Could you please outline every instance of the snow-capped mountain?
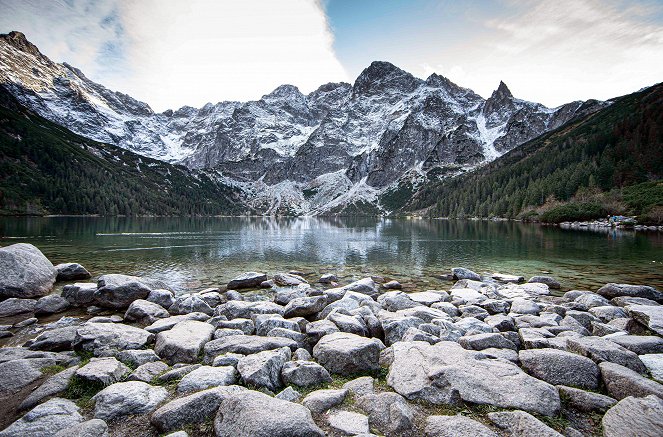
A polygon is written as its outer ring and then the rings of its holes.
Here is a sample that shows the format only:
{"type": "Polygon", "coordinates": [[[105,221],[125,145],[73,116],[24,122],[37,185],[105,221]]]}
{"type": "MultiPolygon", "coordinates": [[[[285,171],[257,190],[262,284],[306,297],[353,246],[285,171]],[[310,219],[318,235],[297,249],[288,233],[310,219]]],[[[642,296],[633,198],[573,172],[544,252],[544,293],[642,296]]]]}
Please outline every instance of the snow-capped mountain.
{"type": "Polygon", "coordinates": [[[507,151],[578,116],[600,109],[604,103],[594,101],[570,103],[553,109],[515,98],[503,82],[487,100],[435,73],[423,81],[387,62],[374,62],[361,73],[354,84],[329,83],[306,95],[291,85],[282,85],[257,101],[209,103],[201,108],[186,107],[157,114],[146,104],[90,81],[77,68],[52,62],[18,32],[0,36],[0,81],[20,102],[44,117],[92,139],[117,145],[143,155],[200,169],[211,169],[244,189],[254,207],[269,213],[313,214],[342,211],[350,205],[369,205],[377,211],[387,212],[379,198],[405,181],[414,185],[436,174],[454,174],[495,159],[507,151]]]}

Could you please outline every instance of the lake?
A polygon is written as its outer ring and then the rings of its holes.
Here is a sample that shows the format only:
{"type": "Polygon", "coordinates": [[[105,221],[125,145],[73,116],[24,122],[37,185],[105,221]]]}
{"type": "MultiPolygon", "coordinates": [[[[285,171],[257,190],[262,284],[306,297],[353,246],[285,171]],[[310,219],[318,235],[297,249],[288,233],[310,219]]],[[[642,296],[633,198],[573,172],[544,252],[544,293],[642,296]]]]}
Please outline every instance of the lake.
{"type": "Polygon", "coordinates": [[[595,289],[608,281],[651,285],[663,290],[663,234],[613,230],[593,231],[570,230],[513,222],[422,220],[363,218],[235,218],[5,217],[0,219],[0,246],[23,242],[35,244],[53,263],[80,262],[96,276],[106,273],[120,273],[143,276],[164,280],[177,291],[194,290],[224,284],[243,271],[262,271],[270,274],[292,270],[303,271],[312,282],[322,273],[335,273],[344,282],[370,275],[399,280],[409,290],[448,289],[450,282],[439,278],[453,267],[464,266],[479,272],[498,272],[524,275],[549,274],[559,279],[566,289],[595,289]]]}

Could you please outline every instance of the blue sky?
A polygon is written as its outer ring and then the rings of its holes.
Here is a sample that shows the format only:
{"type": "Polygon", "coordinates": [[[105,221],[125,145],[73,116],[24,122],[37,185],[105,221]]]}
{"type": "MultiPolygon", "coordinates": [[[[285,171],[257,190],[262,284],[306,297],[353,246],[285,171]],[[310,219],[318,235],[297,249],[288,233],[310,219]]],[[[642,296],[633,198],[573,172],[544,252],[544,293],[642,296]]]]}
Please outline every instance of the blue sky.
{"type": "Polygon", "coordinates": [[[67,62],[81,69],[91,79],[145,101],[158,111],[187,105],[200,106],[209,101],[256,99],[284,83],[292,83],[306,93],[329,81],[351,81],[373,60],[387,60],[423,79],[434,71],[487,97],[503,79],[517,97],[554,106],[573,100],[591,98],[608,99],[660,81],[663,75],[663,1],[649,0],[279,0],[0,0],[0,32],[20,30],[54,61],[67,62]]]}

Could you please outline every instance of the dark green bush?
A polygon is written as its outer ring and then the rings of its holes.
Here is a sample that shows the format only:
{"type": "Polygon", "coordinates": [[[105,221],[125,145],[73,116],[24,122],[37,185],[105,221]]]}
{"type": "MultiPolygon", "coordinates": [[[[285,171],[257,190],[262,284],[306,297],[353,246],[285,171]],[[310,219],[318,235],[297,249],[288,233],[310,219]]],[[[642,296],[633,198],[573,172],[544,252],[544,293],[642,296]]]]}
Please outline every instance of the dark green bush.
{"type": "Polygon", "coordinates": [[[584,202],[580,203],[574,202],[569,203],[553,207],[547,210],[540,215],[541,222],[548,223],[558,223],[566,221],[578,221],[602,218],[607,216],[607,212],[604,207],[597,203],[589,202],[584,202]]]}

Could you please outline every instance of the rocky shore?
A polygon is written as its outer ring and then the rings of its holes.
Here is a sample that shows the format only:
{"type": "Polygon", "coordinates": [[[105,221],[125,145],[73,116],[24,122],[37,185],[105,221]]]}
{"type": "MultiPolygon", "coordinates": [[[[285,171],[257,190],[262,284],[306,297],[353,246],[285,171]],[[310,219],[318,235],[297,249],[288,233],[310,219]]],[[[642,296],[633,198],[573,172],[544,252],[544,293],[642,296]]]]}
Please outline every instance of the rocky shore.
{"type": "Polygon", "coordinates": [[[22,243],[0,248],[0,324],[0,339],[18,338],[27,329],[35,335],[23,345],[0,348],[0,436],[297,436],[564,436],[603,435],[607,437],[663,436],[663,293],[648,285],[607,284],[597,290],[573,290],[549,276],[521,277],[508,274],[478,274],[465,268],[452,269],[446,289],[403,292],[399,283],[369,277],[343,284],[333,275],[312,278],[297,271],[272,275],[249,271],[224,286],[176,296],[165,283],[120,274],[91,275],[80,263],[53,265],[36,247],[22,243]],[[55,281],[66,281],[61,293],[53,293],[55,281]],[[261,287],[264,293],[243,293],[261,287]]]}

